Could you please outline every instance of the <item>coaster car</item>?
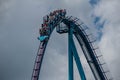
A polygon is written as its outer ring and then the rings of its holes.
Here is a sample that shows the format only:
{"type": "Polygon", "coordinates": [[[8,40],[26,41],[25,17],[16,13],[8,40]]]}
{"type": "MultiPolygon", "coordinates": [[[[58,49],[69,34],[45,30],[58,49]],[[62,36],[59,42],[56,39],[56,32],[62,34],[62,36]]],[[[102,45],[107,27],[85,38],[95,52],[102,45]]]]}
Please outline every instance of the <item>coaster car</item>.
{"type": "Polygon", "coordinates": [[[48,36],[41,36],[37,38],[39,39],[37,40],[40,40],[42,42],[48,39],[48,36]]]}

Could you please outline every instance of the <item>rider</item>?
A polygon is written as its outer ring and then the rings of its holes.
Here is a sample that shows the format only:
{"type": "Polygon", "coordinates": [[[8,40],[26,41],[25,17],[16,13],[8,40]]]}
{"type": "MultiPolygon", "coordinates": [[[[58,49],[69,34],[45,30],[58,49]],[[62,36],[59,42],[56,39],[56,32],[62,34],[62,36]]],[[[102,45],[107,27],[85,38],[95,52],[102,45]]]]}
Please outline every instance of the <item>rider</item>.
{"type": "Polygon", "coordinates": [[[48,35],[45,27],[42,25],[43,27],[39,29],[40,37],[39,35],[38,40],[42,41],[41,42],[45,41],[48,37],[48,35]]]}

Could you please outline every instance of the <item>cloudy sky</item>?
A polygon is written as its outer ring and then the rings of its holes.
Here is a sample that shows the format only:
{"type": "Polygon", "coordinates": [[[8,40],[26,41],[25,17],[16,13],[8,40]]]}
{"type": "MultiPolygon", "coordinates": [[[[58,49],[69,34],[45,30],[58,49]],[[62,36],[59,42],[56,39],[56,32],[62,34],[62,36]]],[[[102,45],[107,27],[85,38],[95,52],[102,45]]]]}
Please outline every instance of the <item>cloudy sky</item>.
{"type": "MultiPolygon", "coordinates": [[[[120,49],[120,44],[119,46],[120,40],[120,18],[119,14],[120,8],[120,0],[0,0],[0,80],[30,80],[37,50],[39,45],[39,41],[37,40],[37,36],[39,36],[38,30],[42,22],[42,17],[52,11],[56,9],[60,9],[63,8],[67,9],[67,15],[71,15],[80,18],[85,24],[89,26],[95,36],[98,38],[99,44],[98,44],[100,48],[102,53],[114,79],[115,80],[120,80],[120,58],[119,60],[120,54],[119,55],[120,49]]],[[[47,47],[43,62],[42,70],[41,71],[40,80],[67,80],[68,73],[67,68],[67,38],[67,34],[64,34],[60,35],[54,31],[52,36],[51,37],[47,47]]],[[[92,80],[93,76],[89,74],[87,79],[92,80]]],[[[87,67],[85,65],[84,68],[87,71],[89,71],[87,67]]],[[[76,75],[76,79],[80,79],[77,73],[76,75]]],[[[82,63],[86,65],[84,59],[82,63]]],[[[79,52],[81,52],[81,50],[79,47],[79,52]]]]}

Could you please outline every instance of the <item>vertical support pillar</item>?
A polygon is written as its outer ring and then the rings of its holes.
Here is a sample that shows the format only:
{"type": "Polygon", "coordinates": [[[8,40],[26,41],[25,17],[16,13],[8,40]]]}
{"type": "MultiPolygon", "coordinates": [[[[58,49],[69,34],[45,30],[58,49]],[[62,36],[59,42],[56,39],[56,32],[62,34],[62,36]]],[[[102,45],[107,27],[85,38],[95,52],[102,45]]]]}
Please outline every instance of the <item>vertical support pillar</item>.
{"type": "Polygon", "coordinates": [[[75,60],[79,73],[79,74],[81,78],[81,80],[86,80],[86,79],[82,65],[80,61],[80,59],[77,52],[73,39],[73,26],[71,25],[69,26],[68,37],[68,47],[69,45],[68,49],[69,47],[68,51],[69,49],[68,53],[69,51],[68,56],[68,66],[69,70],[68,68],[69,72],[69,79],[67,80],[74,80],[73,67],[73,58],[74,56],[75,60]]]}
{"type": "Polygon", "coordinates": [[[73,55],[71,47],[73,46],[71,46],[72,36],[73,38],[72,33],[72,29],[73,28],[69,27],[68,34],[68,75],[69,73],[68,78],[69,76],[68,80],[74,80],[73,75],[73,55]]]}

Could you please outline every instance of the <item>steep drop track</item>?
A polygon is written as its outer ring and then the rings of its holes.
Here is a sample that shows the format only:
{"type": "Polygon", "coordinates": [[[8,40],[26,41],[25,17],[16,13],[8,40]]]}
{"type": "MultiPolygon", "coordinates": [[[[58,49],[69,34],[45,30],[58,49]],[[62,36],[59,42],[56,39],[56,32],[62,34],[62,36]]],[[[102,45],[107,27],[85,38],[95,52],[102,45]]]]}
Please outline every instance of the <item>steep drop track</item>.
{"type": "Polygon", "coordinates": [[[51,31],[49,35],[48,40],[44,41],[45,42],[40,42],[39,48],[37,54],[35,62],[33,71],[32,75],[31,80],[38,80],[39,78],[40,71],[42,63],[43,58],[44,56],[45,50],[51,34],[55,27],[61,23],[63,22],[65,25],[70,26],[71,24],[74,25],[74,34],[78,41],[85,56],[88,63],[95,78],[95,80],[112,80],[112,78],[111,78],[109,70],[106,67],[106,65],[103,59],[102,58],[102,54],[101,54],[97,51],[99,50],[98,47],[95,47],[95,40],[92,39],[95,39],[91,37],[92,35],[93,34],[89,33],[89,29],[88,28],[82,21],[77,18],[73,18],[71,15],[70,17],[66,17],[59,19],[56,23],[52,24],[49,24],[49,27],[51,27],[51,31]]]}

